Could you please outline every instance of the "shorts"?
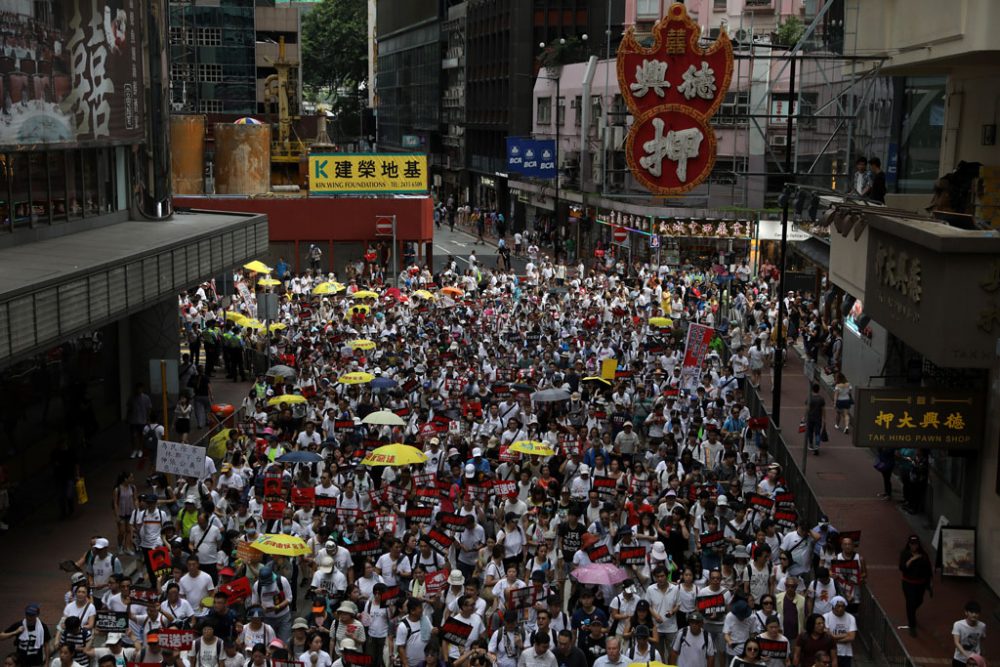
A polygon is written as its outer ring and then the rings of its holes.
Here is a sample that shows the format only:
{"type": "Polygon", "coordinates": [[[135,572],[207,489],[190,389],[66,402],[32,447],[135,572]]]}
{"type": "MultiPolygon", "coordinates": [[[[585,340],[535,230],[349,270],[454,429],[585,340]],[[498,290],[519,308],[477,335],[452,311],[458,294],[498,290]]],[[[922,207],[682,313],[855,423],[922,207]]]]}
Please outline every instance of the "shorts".
{"type": "Polygon", "coordinates": [[[836,401],[835,404],[836,409],[841,410],[847,410],[851,408],[853,404],[853,399],[842,399],[836,401]]]}

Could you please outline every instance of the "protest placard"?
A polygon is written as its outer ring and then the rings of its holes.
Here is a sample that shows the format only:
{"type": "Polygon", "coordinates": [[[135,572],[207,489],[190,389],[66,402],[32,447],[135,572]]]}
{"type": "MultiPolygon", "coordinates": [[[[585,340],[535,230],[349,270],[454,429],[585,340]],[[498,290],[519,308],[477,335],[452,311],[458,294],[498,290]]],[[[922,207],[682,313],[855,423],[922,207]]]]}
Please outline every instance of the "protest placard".
{"type": "Polygon", "coordinates": [[[156,471],[180,476],[201,479],[205,476],[205,467],[206,451],[204,447],[183,443],[162,440],[157,447],[156,458],[156,471]]]}
{"type": "Polygon", "coordinates": [[[96,616],[95,629],[97,632],[110,633],[114,632],[119,633],[125,633],[128,629],[129,619],[129,615],[127,611],[112,611],[104,609],[96,612],[96,616]]]}
{"type": "Polygon", "coordinates": [[[447,551],[454,542],[453,538],[442,532],[432,528],[428,531],[426,535],[433,549],[443,555],[447,555],[447,551]]]}
{"type": "Polygon", "coordinates": [[[441,627],[440,632],[440,636],[442,640],[459,646],[464,647],[472,631],[472,626],[459,620],[455,616],[447,619],[441,627]]]}
{"type": "Polygon", "coordinates": [[[449,574],[449,569],[441,569],[427,574],[425,578],[425,585],[426,593],[430,596],[438,595],[448,587],[447,581],[449,574]]]}
{"type": "Polygon", "coordinates": [[[161,649],[170,649],[179,652],[186,652],[190,650],[197,633],[193,630],[171,629],[161,629],[156,632],[159,639],[161,649]]]}
{"type": "Polygon", "coordinates": [[[227,595],[227,605],[233,605],[247,599],[251,596],[251,585],[248,578],[244,576],[236,579],[227,584],[223,584],[218,587],[219,592],[227,595]]]}
{"type": "Polygon", "coordinates": [[[722,614],[726,612],[726,602],[724,593],[720,593],[711,595],[699,595],[696,600],[696,604],[698,608],[703,614],[708,615],[722,614]]]}
{"type": "Polygon", "coordinates": [[[619,551],[619,558],[622,565],[644,565],[646,558],[646,549],[642,546],[636,546],[632,547],[621,547],[619,551]]]}

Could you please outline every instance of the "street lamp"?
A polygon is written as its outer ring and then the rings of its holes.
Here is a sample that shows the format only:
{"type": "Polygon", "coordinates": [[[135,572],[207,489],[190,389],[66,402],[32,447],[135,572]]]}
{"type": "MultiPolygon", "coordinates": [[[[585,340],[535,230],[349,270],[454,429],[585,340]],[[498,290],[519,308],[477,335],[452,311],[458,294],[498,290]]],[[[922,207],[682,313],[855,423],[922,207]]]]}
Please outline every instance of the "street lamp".
{"type": "MultiPolygon", "coordinates": [[[[555,100],[555,158],[556,172],[554,191],[554,218],[553,259],[558,262],[561,250],[561,240],[560,191],[560,140],[561,136],[560,113],[560,85],[561,71],[559,76],[544,76],[538,74],[538,78],[555,82],[556,89],[555,100]]],[[[558,43],[562,46],[566,44],[566,38],[560,38],[558,43]]],[[[543,41],[538,44],[540,49],[546,49],[546,43],[543,41]]],[[[586,42],[588,38],[587,34],[582,34],[580,40],[586,42]]],[[[579,247],[575,252],[579,253],[579,247]]]]}

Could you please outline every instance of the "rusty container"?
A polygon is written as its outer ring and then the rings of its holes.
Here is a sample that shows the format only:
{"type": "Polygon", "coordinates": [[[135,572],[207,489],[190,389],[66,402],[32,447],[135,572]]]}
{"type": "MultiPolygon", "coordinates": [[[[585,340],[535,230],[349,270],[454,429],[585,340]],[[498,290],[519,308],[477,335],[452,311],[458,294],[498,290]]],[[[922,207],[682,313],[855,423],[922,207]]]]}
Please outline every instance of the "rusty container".
{"type": "Polygon", "coordinates": [[[204,115],[172,115],[170,119],[171,159],[171,174],[173,193],[177,195],[197,195],[204,194],[204,174],[205,128],[206,119],[204,115]]]}
{"type": "Polygon", "coordinates": [[[235,124],[219,123],[214,125],[215,151],[215,194],[242,195],[264,194],[270,191],[271,179],[270,147],[271,141],[271,129],[269,125],[235,124]]]}

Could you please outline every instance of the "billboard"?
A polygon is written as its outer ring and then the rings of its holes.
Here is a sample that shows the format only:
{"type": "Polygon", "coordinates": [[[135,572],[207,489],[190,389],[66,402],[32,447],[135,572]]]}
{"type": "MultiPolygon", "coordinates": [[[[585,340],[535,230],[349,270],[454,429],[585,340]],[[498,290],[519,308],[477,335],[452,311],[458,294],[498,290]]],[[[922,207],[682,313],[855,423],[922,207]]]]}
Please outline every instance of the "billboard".
{"type": "Polygon", "coordinates": [[[855,445],[863,447],[959,449],[978,449],[984,444],[985,408],[982,391],[953,391],[914,387],[894,387],[890,388],[857,388],[856,415],[853,421],[855,445]]]}
{"type": "Polygon", "coordinates": [[[553,179],[557,176],[556,159],[556,146],[554,140],[538,140],[519,137],[507,137],[507,173],[518,174],[528,177],[543,179],[553,179]]]}
{"type": "Polygon", "coordinates": [[[425,193],[428,189],[428,167],[426,155],[412,154],[367,154],[322,153],[309,155],[309,188],[312,195],[399,193],[425,193]]]}
{"type": "Polygon", "coordinates": [[[144,139],[139,24],[144,11],[140,0],[37,0],[14,2],[0,27],[0,146],[130,143],[144,139]]]}

